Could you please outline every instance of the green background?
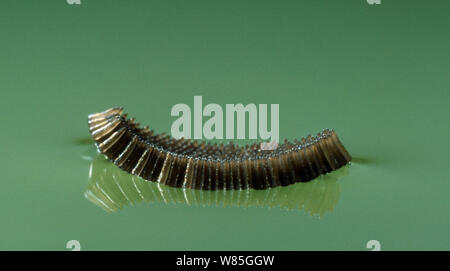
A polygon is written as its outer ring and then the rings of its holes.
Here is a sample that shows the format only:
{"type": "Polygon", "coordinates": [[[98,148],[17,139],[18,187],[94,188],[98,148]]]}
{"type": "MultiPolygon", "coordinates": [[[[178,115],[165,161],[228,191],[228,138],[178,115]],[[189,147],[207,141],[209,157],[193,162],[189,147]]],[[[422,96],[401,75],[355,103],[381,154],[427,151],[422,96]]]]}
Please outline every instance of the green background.
{"type": "MultiPolygon", "coordinates": [[[[450,6],[448,1],[383,0],[381,5],[369,5],[363,0],[341,1],[324,0],[282,1],[149,1],[83,0],[81,5],[68,5],[65,0],[41,1],[2,0],[0,4],[0,69],[1,129],[0,250],[66,250],[66,242],[73,239],[80,241],[82,250],[118,249],[157,250],[367,250],[366,243],[372,239],[378,240],[383,250],[414,249],[449,249],[450,210],[449,191],[449,48],[450,6]],[[135,181],[154,192],[175,193],[180,192],[130,178],[97,156],[87,130],[87,114],[122,105],[130,114],[159,132],[170,132],[171,123],[170,108],[177,103],[193,104],[193,95],[203,95],[203,103],[280,104],[280,138],[298,138],[325,128],[334,128],[356,161],[342,171],[309,183],[264,192],[242,191],[241,196],[253,202],[244,207],[227,193],[219,194],[232,200],[230,207],[201,199],[191,205],[145,197],[114,212],[107,212],[89,200],[89,192],[111,184],[110,171],[125,187],[135,181]],[[300,198],[308,203],[293,206],[285,208],[291,202],[298,202],[300,198]],[[97,163],[92,174],[89,179],[90,163],[97,163]],[[272,198],[265,203],[258,200],[262,196],[272,198]],[[104,174],[101,180],[94,176],[104,174]]],[[[219,197],[218,193],[198,193],[199,198],[219,197]]]]}

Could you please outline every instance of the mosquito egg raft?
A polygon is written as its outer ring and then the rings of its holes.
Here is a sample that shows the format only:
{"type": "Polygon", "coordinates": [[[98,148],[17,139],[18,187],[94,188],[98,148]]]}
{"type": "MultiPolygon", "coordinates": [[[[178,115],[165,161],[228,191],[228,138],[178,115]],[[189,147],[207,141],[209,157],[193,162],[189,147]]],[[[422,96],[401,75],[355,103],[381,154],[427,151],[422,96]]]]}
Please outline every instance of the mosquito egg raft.
{"type": "Polygon", "coordinates": [[[305,182],[342,167],[350,162],[352,158],[339,139],[334,130],[326,129],[314,136],[310,135],[305,138],[291,142],[286,140],[275,149],[262,149],[260,144],[242,147],[236,146],[232,143],[224,145],[211,144],[204,142],[200,143],[189,139],[176,139],[163,133],[158,135],[147,127],[140,128],[140,124],[123,112],[123,108],[117,107],[102,112],[89,115],[88,122],[90,132],[99,151],[120,168],[144,179],[175,187],[209,190],[238,189],[265,189],[278,186],[285,186],[298,182],[305,182]]]}

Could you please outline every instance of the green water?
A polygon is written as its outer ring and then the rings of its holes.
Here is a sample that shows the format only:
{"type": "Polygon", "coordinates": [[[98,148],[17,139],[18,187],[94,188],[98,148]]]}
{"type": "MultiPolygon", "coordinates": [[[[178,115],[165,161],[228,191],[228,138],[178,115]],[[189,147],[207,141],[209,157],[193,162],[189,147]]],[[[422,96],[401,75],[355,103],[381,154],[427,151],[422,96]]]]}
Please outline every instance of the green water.
{"type": "Polygon", "coordinates": [[[364,1],[225,1],[154,1],[82,0],[81,6],[69,5],[64,1],[0,1],[0,66],[1,132],[0,250],[40,249],[66,250],[67,240],[79,240],[82,250],[114,249],[179,250],[272,250],[337,249],[366,250],[368,240],[378,240],[383,250],[412,249],[449,249],[450,210],[449,155],[449,37],[450,7],[448,1],[382,1],[382,5],[370,6],[364,1]],[[265,191],[205,192],[173,189],[146,182],[125,174],[97,155],[87,130],[87,114],[122,105],[132,116],[160,132],[169,132],[173,119],[169,111],[175,103],[193,104],[193,95],[202,95],[204,103],[280,104],[280,138],[298,138],[325,128],[334,128],[355,160],[350,166],[308,183],[265,191]]]}

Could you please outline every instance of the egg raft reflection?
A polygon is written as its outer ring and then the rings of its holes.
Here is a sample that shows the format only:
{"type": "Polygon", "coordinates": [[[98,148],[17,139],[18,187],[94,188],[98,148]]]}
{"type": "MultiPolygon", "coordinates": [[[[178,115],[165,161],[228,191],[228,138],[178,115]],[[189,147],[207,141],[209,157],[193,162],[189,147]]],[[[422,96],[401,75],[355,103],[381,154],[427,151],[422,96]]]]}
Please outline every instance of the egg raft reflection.
{"type": "Polygon", "coordinates": [[[84,194],[89,201],[108,212],[115,212],[127,206],[132,206],[141,202],[154,203],[198,205],[203,206],[242,207],[264,207],[269,208],[276,207],[288,210],[302,210],[311,215],[320,217],[328,212],[332,212],[337,205],[341,192],[341,187],[339,181],[340,177],[347,175],[349,165],[334,172],[321,176],[310,182],[293,184],[288,187],[277,187],[265,190],[256,190],[250,189],[240,190],[207,191],[201,190],[176,188],[147,181],[123,171],[112,164],[101,155],[97,155],[92,161],[90,167],[88,184],[84,194]]]}

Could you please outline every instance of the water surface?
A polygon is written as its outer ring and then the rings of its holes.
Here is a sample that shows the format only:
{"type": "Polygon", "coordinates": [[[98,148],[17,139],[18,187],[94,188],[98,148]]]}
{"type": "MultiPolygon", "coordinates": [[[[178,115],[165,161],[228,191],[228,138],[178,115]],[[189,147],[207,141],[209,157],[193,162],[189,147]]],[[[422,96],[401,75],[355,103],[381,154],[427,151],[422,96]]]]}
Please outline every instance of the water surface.
{"type": "Polygon", "coordinates": [[[379,240],[382,249],[449,249],[449,112],[449,6],[447,1],[383,1],[379,6],[370,6],[364,1],[289,1],[275,4],[270,1],[229,1],[220,4],[209,1],[82,1],[81,6],[70,6],[64,1],[7,1],[0,2],[0,87],[2,132],[0,136],[1,198],[0,249],[38,249],[65,250],[67,241],[79,240],[83,250],[111,249],[180,250],[265,250],[342,249],[365,250],[368,240],[379,240]],[[280,104],[280,138],[298,138],[325,128],[334,128],[355,160],[349,167],[311,182],[267,191],[199,192],[162,187],[125,174],[97,155],[87,130],[87,114],[122,105],[130,114],[159,132],[169,132],[173,119],[169,110],[175,103],[188,103],[192,108],[194,95],[202,95],[204,103],[280,104]]]}

